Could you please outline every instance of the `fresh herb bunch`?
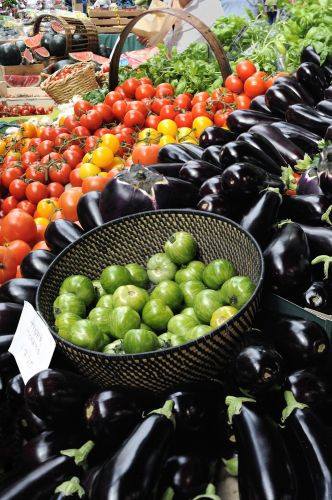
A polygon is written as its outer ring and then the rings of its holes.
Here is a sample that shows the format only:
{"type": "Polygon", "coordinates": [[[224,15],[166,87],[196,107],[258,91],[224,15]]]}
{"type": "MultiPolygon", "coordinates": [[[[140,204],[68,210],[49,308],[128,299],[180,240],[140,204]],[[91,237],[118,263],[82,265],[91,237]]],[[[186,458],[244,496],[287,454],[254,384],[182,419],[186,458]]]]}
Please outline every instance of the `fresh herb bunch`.
{"type": "Polygon", "coordinates": [[[109,91],[107,87],[90,91],[82,95],[82,98],[87,101],[94,105],[95,105],[99,103],[103,103],[107,94],[109,91]]]}

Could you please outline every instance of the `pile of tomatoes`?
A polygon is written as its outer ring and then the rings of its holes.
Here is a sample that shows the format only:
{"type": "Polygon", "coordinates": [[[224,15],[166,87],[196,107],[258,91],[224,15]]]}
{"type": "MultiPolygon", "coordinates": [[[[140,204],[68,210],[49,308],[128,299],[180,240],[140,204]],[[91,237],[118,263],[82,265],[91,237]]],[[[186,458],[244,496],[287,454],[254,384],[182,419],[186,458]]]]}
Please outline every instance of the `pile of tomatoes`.
{"type": "Polygon", "coordinates": [[[40,115],[44,115],[49,114],[53,112],[53,107],[46,108],[42,106],[37,106],[27,104],[21,105],[9,105],[5,103],[0,103],[0,117],[8,117],[23,116],[40,115]]]}

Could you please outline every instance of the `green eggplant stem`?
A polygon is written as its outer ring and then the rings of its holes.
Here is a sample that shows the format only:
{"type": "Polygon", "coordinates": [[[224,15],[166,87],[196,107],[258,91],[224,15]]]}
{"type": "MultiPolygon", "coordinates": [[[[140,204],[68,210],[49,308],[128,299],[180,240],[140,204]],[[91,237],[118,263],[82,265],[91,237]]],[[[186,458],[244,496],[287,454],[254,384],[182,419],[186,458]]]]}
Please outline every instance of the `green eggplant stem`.
{"type": "Polygon", "coordinates": [[[74,458],[75,464],[84,468],[86,468],[86,461],[89,454],[95,445],[93,441],[89,440],[82,447],[78,449],[70,449],[62,450],[60,453],[63,455],[74,458]]]}
{"type": "Polygon", "coordinates": [[[328,279],[329,271],[329,267],[332,261],[332,257],[330,256],[324,255],[320,255],[322,256],[318,256],[310,262],[313,265],[321,263],[324,263],[324,279],[328,279]]]}
{"type": "Polygon", "coordinates": [[[213,484],[209,484],[207,487],[206,491],[204,494],[196,496],[193,500],[198,500],[202,499],[207,500],[221,500],[220,496],[216,494],[216,489],[214,485],[213,484]]]}
{"type": "Polygon", "coordinates": [[[332,225],[332,220],[331,222],[330,216],[332,209],[332,205],[330,205],[321,218],[322,222],[325,222],[329,224],[330,225],[332,225]]]}
{"type": "Polygon", "coordinates": [[[223,463],[225,467],[226,472],[230,475],[236,477],[238,476],[238,457],[236,456],[232,458],[227,460],[226,459],[222,459],[223,463]]]}
{"type": "Polygon", "coordinates": [[[288,417],[292,414],[292,412],[298,409],[302,410],[303,409],[308,408],[308,405],[298,402],[291,391],[285,391],[284,393],[284,397],[287,405],[284,409],[282,413],[282,417],[281,422],[284,423],[288,417]]]}
{"type": "Polygon", "coordinates": [[[242,404],[245,402],[256,402],[254,399],[246,397],[227,396],[225,400],[226,406],[228,406],[228,423],[231,424],[234,416],[240,414],[242,409],[242,404]]]}
{"type": "Polygon", "coordinates": [[[61,484],[55,489],[55,493],[62,493],[66,496],[70,496],[74,494],[77,494],[79,498],[81,498],[85,495],[85,491],[80,484],[79,478],[75,476],[68,481],[66,481],[61,484]]]}
{"type": "Polygon", "coordinates": [[[165,416],[167,419],[171,420],[175,428],[175,417],[173,411],[174,405],[174,401],[170,400],[167,400],[163,406],[163,407],[152,411],[147,415],[158,414],[165,416]]]}

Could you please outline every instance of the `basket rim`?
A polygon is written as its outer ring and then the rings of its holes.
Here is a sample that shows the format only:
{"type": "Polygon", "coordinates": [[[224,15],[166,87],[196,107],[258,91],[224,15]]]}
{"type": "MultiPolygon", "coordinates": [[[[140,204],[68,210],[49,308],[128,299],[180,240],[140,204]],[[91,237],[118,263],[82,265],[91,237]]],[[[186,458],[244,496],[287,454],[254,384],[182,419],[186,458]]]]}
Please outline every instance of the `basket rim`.
{"type": "Polygon", "coordinates": [[[124,216],[105,223],[90,230],[62,250],[53,261],[42,278],[38,287],[36,297],[36,308],[38,313],[46,324],[55,339],[59,340],[69,348],[74,349],[86,355],[91,355],[112,360],[134,360],[150,358],[162,357],[168,354],[173,354],[189,348],[192,346],[206,343],[205,339],[214,336],[223,329],[228,327],[233,324],[255,299],[260,292],[264,278],[265,264],[262,251],[254,237],[237,223],[225,217],[213,213],[190,209],[160,209],[162,210],[147,211],[124,216]],[[213,218],[227,223],[246,235],[256,249],[261,263],[261,272],[254,293],[238,312],[221,326],[198,338],[181,345],[168,347],[154,351],[132,354],[109,354],[97,351],[86,349],[76,345],[59,336],[56,331],[48,325],[41,312],[39,306],[42,287],[54,267],[61,258],[80,242],[88,237],[102,228],[120,224],[124,221],[129,220],[133,220],[156,214],[184,214],[191,214],[209,218],[213,218]]]}

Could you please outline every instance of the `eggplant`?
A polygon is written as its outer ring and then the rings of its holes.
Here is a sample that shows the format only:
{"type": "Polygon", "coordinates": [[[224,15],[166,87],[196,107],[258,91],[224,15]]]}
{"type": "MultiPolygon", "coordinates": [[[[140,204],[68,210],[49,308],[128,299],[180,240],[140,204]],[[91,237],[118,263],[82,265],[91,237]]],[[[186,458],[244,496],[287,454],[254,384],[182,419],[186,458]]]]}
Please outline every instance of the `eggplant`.
{"type": "Polygon", "coordinates": [[[245,215],[241,218],[240,225],[254,237],[262,249],[264,249],[270,241],[274,231],[274,227],[273,227],[277,220],[279,209],[281,205],[282,198],[278,189],[272,188],[268,188],[260,193],[258,199],[245,215]]]}
{"type": "Polygon", "coordinates": [[[200,136],[199,141],[200,146],[205,149],[211,146],[217,145],[218,146],[222,146],[227,143],[236,139],[236,134],[224,128],[216,126],[210,126],[205,129],[200,136]]]}
{"type": "Polygon", "coordinates": [[[88,231],[103,224],[103,219],[99,207],[99,203],[101,195],[101,191],[90,191],[82,196],[79,201],[77,207],[78,220],[82,227],[84,231],[88,231]]]}
{"type": "Polygon", "coordinates": [[[7,334],[15,333],[21,314],[23,308],[23,304],[18,304],[14,302],[0,302],[0,335],[7,334]]]}
{"type": "Polygon", "coordinates": [[[53,430],[50,425],[50,424],[40,419],[24,404],[19,416],[19,421],[18,421],[20,433],[25,441],[29,441],[43,432],[53,430]]]}
{"type": "Polygon", "coordinates": [[[256,125],[272,123],[277,121],[280,119],[262,112],[251,110],[236,110],[229,115],[227,119],[227,125],[230,130],[235,133],[240,134],[248,131],[252,127],[256,125]]]}
{"type": "Polygon", "coordinates": [[[286,120],[289,122],[307,129],[323,138],[329,126],[332,125],[332,117],[314,109],[309,106],[302,104],[296,104],[289,106],[286,112],[286,120]]]}
{"type": "Polygon", "coordinates": [[[274,85],[286,85],[290,88],[301,98],[304,103],[309,105],[310,106],[314,106],[315,104],[315,100],[296,79],[295,77],[289,76],[284,76],[278,78],[274,85]]]}
{"type": "Polygon", "coordinates": [[[326,332],[323,328],[313,321],[283,316],[277,320],[272,322],[270,326],[265,332],[269,337],[273,339],[276,348],[283,357],[288,368],[293,369],[299,369],[314,366],[318,366],[326,360],[328,354],[329,342],[326,332]]]}
{"type": "Polygon", "coordinates": [[[258,195],[259,191],[267,187],[276,187],[284,190],[284,184],[280,179],[269,174],[264,170],[251,163],[238,162],[240,163],[235,163],[224,170],[221,177],[221,183],[224,195],[231,198],[253,197],[258,195]]]}
{"type": "Polygon", "coordinates": [[[85,492],[81,485],[78,477],[74,476],[68,481],[63,482],[61,485],[57,486],[55,490],[53,495],[50,500],[62,500],[66,499],[73,500],[79,500],[83,498],[88,498],[85,496],[85,492]]]}
{"type": "Polygon", "coordinates": [[[316,226],[321,226],[323,223],[323,217],[331,205],[330,200],[325,195],[319,194],[307,194],[303,195],[296,195],[290,196],[284,195],[279,215],[282,220],[288,218],[295,222],[304,223],[316,226]]]}
{"type": "Polygon", "coordinates": [[[306,369],[301,369],[290,373],[286,379],[285,388],[292,392],[296,400],[309,406],[318,411],[327,406],[327,401],[331,399],[330,391],[326,381],[313,372],[306,369]]]}
{"type": "Polygon", "coordinates": [[[324,94],[324,99],[332,99],[332,85],[329,86],[329,87],[325,89],[324,94]]]}
{"type": "Polygon", "coordinates": [[[179,173],[179,178],[189,182],[199,187],[208,179],[221,173],[222,169],[214,165],[201,160],[191,160],[183,165],[179,173]]]}
{"type": "Polygon", "coordinates": [[[320,66],[320,57],[312,46],[308,46],[303,48],[300,59],[301,63],[308,62],[310,62],[320,66]]]}
{"type": "Polygon", "coordinates": [[[202,155],[204,151],[203,147],[199,145],[190,143],[184,143],[180,145],[183,147],[189,152],[193,155],[196,155],[198,160],[201,159],[202,155]]]}
{"type": "Polygon", "coordinates": [[[259,135],[264,137],[278,150],[281,155],[285,160],[286,164],[293,166],[297,164],[298,161],[304,158],[304,151],[297,146],[290,140],[285,137],[282,132],[275,128],[270,124],[265,124],[261,125],[257,125],[250,129],[250,132],[255,133],[259,135]]]}
{"type": "Polygon", "coordinates": [[[200,197],[204,197],[207,195],[218,195],[222,194],[221,175],[217,175],[217,176],[212,177],[204,182],[201,187],[199,191],[199,195],[200,197]]]}
{"type": "Polygon", "coordinates": [[[62,370],[46,369],[33,376],[27,383],[25,389],[25,397],[28,408],[40,418],[48,422],[61,425],[64,421],[73,420],[82,414],[84,404],[86,400],[91,394],[93,389],[89,382],[84,378],[77,374],[62,370]]]}
{"type": "Polygon", "coordinates": [[[299,224],[307,237],[310,249],[311,258],[313,259],[321,255],[332,255],[332,227],[318,227],[305,224],[299,224]]]}
{"type": "Polygon", "coordinates": [[[46,243],[53,253],[58,254],[65,248],[72,243],[82,236],[85,232],[78,225],[68,220],[64,219],[59,219],[49,223],[46,229],[45,234],[45,239],[46,243]]]}
{"type": "Polygon", "coordinates": [[[324,140],[328,141],[332,141],[332,125],[330,125],[326,131],[324,138],[324,140]]]}
{"type": "Polygon", "coordinates": [[[271,110],[267,107],[265,100],[265,96],[263,95],[259,95],[252,99],[250,105],[250,110],[256,111],[267,114],[267,115],[271,116],[272,114],[271,110]]]}
{"type": "Polygon", "coordinates": [[[142,414],[144,409],[135,398],[130,397],[130,394],[124,391],[114,390],[107,390],[105,391],[97,392],[88,399],[85,405],[84,414],[85,425],[90,433],[93,440],[101,443],[108,448],[114,449],[122,443],[129,435],[140,420],[142,414]]]}
{"type": "Polygon", "coordinates": [[[332,99],[326,99],[319,102],[316,107],[317,110],[327,115],[332,116],[332,99]]]}
{"type": "Polygon", "coordinates": [[[24,406],[24,393],[25,385],[22,377],[20,373],[12,378],[7,382],[6,389],[7,398],[10,403],[11,408],[16,409],[16,410],[24,406]]]}
{"type": "Polygon", "coordinates": [[[293,443],[294,454],[293,462],[297,456],[301,456],[301,460],[305,465],[301,472],[301,478],[306,477],[305,481],[310,480],[311,491],[306,491],[310,496],[305,497],[314,500],[328,500],[332,498],[332,443],[329,434],[321,421],[309,406],[297,402],[291,391],[285,391],[285,399],[287,405],[283,412],[282,422],[285,427],[284,432],[286,439],[293,443]]]}
{"type": "Polygon", "coordinates": [[[142,167],[134,164],[131,168],[120,173],[107,184],[102,192],[100,200],[100,210],[104,221],[107,222],[126,215],[150,210],[178,208],[191,208],[195,207],[198,201],[198,189],[190,183],[181,179],[167,178],[148,168],[142,167]]]}
{"type": "Polygon", "coordinates": [[[218,145],[211,145],[206,148],[203,154],[201,159],[218,167],[221,167],[219,159],[222,146],[218,145]]]}
{"type": "Polygon", "coordinates": [[[15,278],[6,282],[1,286],[0,291],[0,301],[7,302],[13,302],[19,304],[24,304],[24,301],[29,301],[35,308],[36,302],[36,295],[37,291],[40,281],[36,279],[19,278],[15,278]]]}
{"type": "Polygon", "coordinates": [[[150,170],[151,168],[160,174],[165,176],[169,176],[174,178],[178,178],[179,174],[180,171],[183,165],[182,161],[181,163],[161,163],[148,165],[150,170]]]}
{"type": "Polygon", "coordinates": [[[326,195],[332,195],[332,146],[330,145],[325,148],[322,152],[318,165],[317,169],[317,173],[320,187],[326,195]]]}
{"type": "Polygon", "coordinates": [[[237,355],[234,362],[233,376],[242,391],[252,397],[263,395],[268,392],[280,389],[283,385],[286,375],[285,376],[284,362],[280,354],[275,349],[269,348],[263,345],[251,345],[242,349],[237,355]]]}
{"type": "Polygon", "coordinates": [[[332,257],[327,255],[322,255],[317,257],[311,261],[314,280],[321,282],[322,281],[330,294],[332,291],[332,269],[331,265],[332,261],[332,257]]]}
{"type": "Polygon", "coordinates": [[[9,352],[4,352],[0,354],[0,372],[1,376],[6,378],[10,378],[17,374],[18,370],[16,362],[14,356],[9,352]]]}
{"type": "Polygon", "coordinates": [[[265,170],[270,174],[281,175],[281,167],[271,157],[262,150],[245,141],[233,141],[222,147],[220,154],[220,164],[223,170],[229,166],[239,162],[251,163],[265,170]]]}
{"type": "Polygon", "coordinates": [[[302,173],[297,185],[297,191],[298,195],[325,195],[320,187],[318,175],[316,167],[312,167],[302,173]]]}
{"type": "Polygon", "coordinates": [[[312,62],[303,62],[299,67],[296,72],[296,78],[302,85],[313,97],[317,101],[321,100],[324,94],[324,89],[328,86],[326,80],[323,69],[318,65],[312,62]]]}
{"type": "Polygon", "coordinates": [[[46,272],[52,262],[56,256],[50,251],[41,249],[30,252],[24,257],[21,263],[21,272],[23,277],[26,278],[36,279],[40,280],[46,272]]]}
{"type": "Polygon", "coordinates": [[[254,400],[246,398],[238,398],[229,395],[225,400],[228,407],[229,419],[234,428],[239,454],[239,478],[242,474],[243,469],[247,491],[240,491],[240,497],[252,500],[282,500],[292,500],[296,498],[297,487],[291,462],[284,441],[276,423],[264,412],[257,406],[254,400]]]}
{"type": "Polygon", "coordinates": [[[154,500],[158,484],[174,433],[174,417],[172,413],[173,402],[167,401],[163,408],[151,413],[140,423],[118,451],[104,464],[96,478],[93,489],[93,498],[112,498],[112,500],[154,500]]]}
{"type": "Polygon", "coordinates": [[[266,138],[261,135],[256,134],[252,132],[246,132],[238,136],[237,141],[244,141],[250,144],[266,154],[279,166],[286,165],[286,162],[282,156],[279,152],[266,138]]]}
{"type": "Polygon", "coordinates": [[[295,223],[285,223],[278,231],[264,252],[264,258],[266,269],[266,281],[273,292],[287,298],[293,298],[302,293],[309,286],[311,279],[310,254],[308,241],[305,233],[299,225],[295,223]]]}
{"type": "Polygon", "coordinates": [[[10,334],[8,335],[1,335],[0,338],[0,354],[6,354],[11,343],[13,339],[14,335],[10,334]]]}
{"type": "Polygon", "coordinates": [[[158,157],[158,161],[162,163],[185,163],[188,161],[193,160],[202,159],[200,155],[195,152],[191,151],[185,147],[181,144],[168,144],[160,149],[158,157]]]}
{"type": "Polygon", "coordinates": [[[300,148],[305,152],[310,155],[316,154],[319,150],[319,144],[321,140],[321,137],[314,133],[302,127],[286,122],[277,122],[273,124],[272,123],[272,127],[279,130],[287,139],[291,140],[294,144],[300,148]]]}
{"type": "Polygon", "coordinates": [[[310,286],[303,294],[301,306],[308,308],[328,314],[332,313],[331,306],[331,302],[328,290],[323,281],[319,282],[315,281],[310,286]]]}
{"type": "Polygon", "coordinates": [[[198,202],[197,207],[198,210],[217,214],[233,220],[238,220],[238,212],[236,212],[236,207],[226,199],[220,195],[214,194],[210,194],[205,196],[198,202]]]}
{"type": "Polygon", "coordinates": [[[302,98],[288,85],[277,82],[277,84],[271,86],[266,92],[265,96],[265,100],[266,104],[273,114],[282,118],[284,118],[285,114],[287,110],[290,105],[303,103],[302,98]]]}

